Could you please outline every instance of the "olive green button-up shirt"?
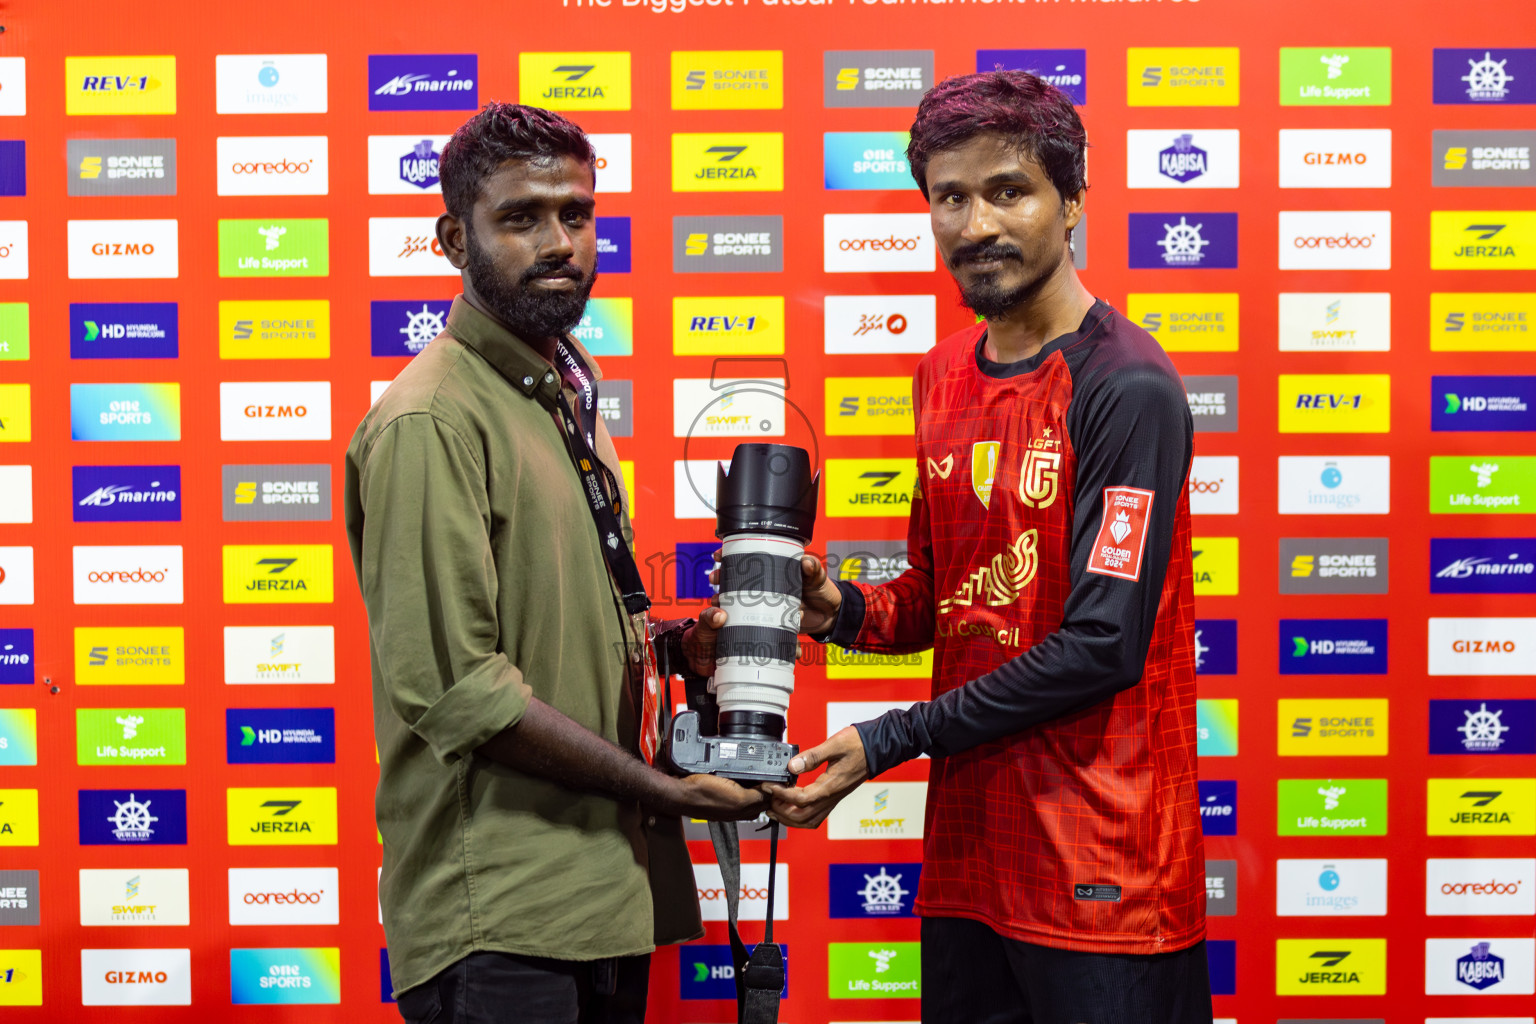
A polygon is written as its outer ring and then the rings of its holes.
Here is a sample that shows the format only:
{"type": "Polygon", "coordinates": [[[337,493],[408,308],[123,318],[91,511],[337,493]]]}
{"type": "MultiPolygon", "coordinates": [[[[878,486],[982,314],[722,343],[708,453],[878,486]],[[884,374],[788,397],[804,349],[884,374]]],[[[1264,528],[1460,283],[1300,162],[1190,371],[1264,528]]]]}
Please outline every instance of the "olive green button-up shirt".
{"type": "MultiPolygon", "coordinates": [[[[635,954],[701,934],[693,877],[679,822],[605,796],[574,791],[478,756],[474,749],[518,720],[535,696],[603,738],[635,751],[639,687],[616,598],[582,486],[561,436],[553,403],[575,395],[541,356],[461,297],[453,303],[446,330],[409,363],[362,421],[346,452],[345,516],[349,542],[369,620],[374,720],[380,766],[375,813],[384,848],[380,896],[395,992],[411,989],[473,951],[498,951],[580,961],[635,954]]],[[[614,444],[598,419],[597,453],[621,480],[614,444]]]]}

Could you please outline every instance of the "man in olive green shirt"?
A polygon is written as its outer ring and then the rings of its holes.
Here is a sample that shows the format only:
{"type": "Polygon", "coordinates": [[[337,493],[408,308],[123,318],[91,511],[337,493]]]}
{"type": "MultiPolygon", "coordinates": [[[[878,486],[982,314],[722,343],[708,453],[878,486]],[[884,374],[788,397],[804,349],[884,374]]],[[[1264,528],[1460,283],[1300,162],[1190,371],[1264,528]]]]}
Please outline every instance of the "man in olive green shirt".
{"type": "MultiPolygon", "coordinates": [[[[596,274],[593,150],[579,128],[547,110],[490,103],[444,146],[439,168],[448,212],[438,220],[438,241],[464,280],[443,332],[402,371],[360,425],[347,451],[345,513],[351,551],[369,618],[375,728],[381,768],[375,810],[385,849],[380,894],[393,981],[403,1017],[414,1023],[643,1021],[649,954],[654,945],[695,938],[703,932],[679,815],[727,820],[757,816],[763,796],[709,775],[678,780],[649,767],[638,755],[645,730],[642,637],[610,574],[585,486],[600,485],[616,513],[625,544],[633,544],[614,446],[594,408],[598,369],[567,331],[578,322],[596,274]],[[599,464],[583,484],[581,448],[568,443],[566,423],[581,424],[599,464]]],[[[692,667],[708,673],[721,612],[710,608],[682,643],[692,667]]]]}

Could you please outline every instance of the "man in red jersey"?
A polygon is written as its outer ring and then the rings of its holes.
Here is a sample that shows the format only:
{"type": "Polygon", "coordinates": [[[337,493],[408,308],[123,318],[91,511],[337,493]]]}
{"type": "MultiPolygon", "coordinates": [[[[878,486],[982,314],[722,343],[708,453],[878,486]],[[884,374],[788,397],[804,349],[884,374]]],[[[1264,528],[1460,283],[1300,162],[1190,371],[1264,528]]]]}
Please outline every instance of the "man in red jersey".
{"type": "Polygon", "coordinates": [[[918,479],[909,528],[909,571],[881,586],[832,581],[808,560],[803,631],[848,648],[879,653],[936,652],[932,699],[846,729],[798,757],[792,771],[828,770],[804,788],[774,787],[774,815],[789,824],[815,827],[860,783],[924,752],[932,756],[917,911],[922,917],[922,1017],[933,1024],[1187,1024],[1212,1020],[1204,937],[1204,863],[1197,795],[1191,532],[1187,492],[1193,429],[1180,376],[1152,337],[1081,285],[1071,262],[1070,234],[1083,213],[1086,134],[1067,96],[1033,74],[999,71],[949,79],[923,97],[907,155],[930,209],[936,242],[967,306],[987,319],[942,341],[922,359],[914,377],[918,479]]]}

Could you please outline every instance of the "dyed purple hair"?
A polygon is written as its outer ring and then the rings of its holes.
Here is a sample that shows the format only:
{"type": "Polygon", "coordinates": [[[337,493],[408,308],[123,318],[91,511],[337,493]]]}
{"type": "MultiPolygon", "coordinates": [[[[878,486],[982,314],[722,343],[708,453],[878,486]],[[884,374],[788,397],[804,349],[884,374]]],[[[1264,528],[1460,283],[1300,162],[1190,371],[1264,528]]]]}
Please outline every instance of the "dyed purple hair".
{"type": "Polygon", "coordinates": [[[1025,70],[998,70],[948,78],[931,89],[921,100],[912,128],[907,154],[912,174],[924,196],[928,197],[926,170],[933,155],[958,147],[981,135],[1000,135],[1016,144],[1021,152],[1040,164],[1063,200],[1086,189],[1085,172],[1086,133],[1069,97],[1063,91],[1025,70]]]}
{"type": "Polygon", "coordinates": [[[446,210],[455,217],[467,222],[481,190],[481,183],[504,162],[515,159],[537,161],[569,156],[592,167],[595,176],[596,156],[589,140],[579,127],[559,114],[537,107],[491,101],[458,129],[443,148],[439,163],[439,172],[446,210]]]}

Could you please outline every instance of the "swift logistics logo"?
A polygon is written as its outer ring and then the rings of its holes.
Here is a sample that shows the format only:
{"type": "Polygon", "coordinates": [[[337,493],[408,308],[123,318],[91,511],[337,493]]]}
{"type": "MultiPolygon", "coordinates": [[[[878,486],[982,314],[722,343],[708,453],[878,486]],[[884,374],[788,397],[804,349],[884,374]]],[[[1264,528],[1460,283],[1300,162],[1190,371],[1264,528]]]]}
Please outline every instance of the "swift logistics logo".
{"type": "Polygon", "coordinates": [[[1536,269],[1536,211],[1503,210],[1499,211],[1431,211],[1431,269],[1484,269],[1523,270],[1536,269]]]}
{"type": "MultiPolygon", "coordinates": [[[[678,947],[680,972],[679,993],[682,1000],[721,999],[734,999],[736,994],[732,947],[724,944],[686,944],[678,947]]],[[[779,944],[784,966],[784,986],[780,994],[781,1000],[787,998],[790,960],[786,944],[779,944]]]]}
{"type": "MultiPolygon", "coordinates": [[[[70,220],[66,223],[69,279],[173,279],[179,277],[179,223],[173,219],[136,220],[114,219],[110,220],[70,220]]],[[[0,247],[0,252],[9,257],[11,246],[0,247]]],[[[24,236],[19,249],[26,249],[24,236]]]]}
{"type": "Polygon", "coordinates": [[[1024,70],[1036,75],[1067,94],[1075,106],[1084,106],[1088,101],[1088,80],[1085,49],[979,49],[976,54],[976,73],[989,72],[999,68],[1007,70],[1024,70]]]}
{"type": "Polygon", "coordinates": [[[824,106],[830,108],[871,107],[898,107],[915,108],[919,100],[934,84],[934,52],[930,50],[828,50],[823,52],[823,90],[824,106]]]}
{"type": "Polygon", "coordinates": [[[337,805],[336,788],[330,787],[243,788],[232,787],[227,790],[227,838],[230,845],[335,845],[337,841],[337,805]]]}
{"type": "Polygon", "coordinates": [[[824,214],[823,270],[828,273],[861,272],[931,272],[936,266],[936,252],[929,215],[923,214],[830,214],[824,214]]]}
{"type": "Polygon", "coordinates": [[[897,131],[873,132],[825,132],[823,136],[824,186],[827,190],[910,190],[913,186],[911,169],[905,155],[910,133],[897,131]]]}
{"type": "Polygon", "coordinates": [[[75,677],[78,685],[181,685],[185,683],[186,647],[183,627],[75,627],[73,639],[75,677]]]}
{"type": "Polygon", "coordinates": [[[1430,704],[1429,753],[1434,754],[1463,754],[1472,755],[1536,753],[1536,700],[1517,699],[1470,700],[1466,699],[1431,699],[1430,704]]]}
{"type": "Polygon", "coordinates": [[[1280,374],[1278,380],[1278,428],[1281,433],[1386,433],[1390,431],[1391,407],[1391,377],[1387,374],[1344,374],[1330,375],[1280,374]]]}
{"type": "Polygon", "coordinates": [[[1282,619],[1279,623],[1279,670],[1282,675],[1381,675],[1388,671],[1387,619],[1282,619]]]}
{"type": "Polygon", "coordinates": [[[1536,48],[1481,47],[1464,49],[1438,48],[1433,49],[1433,103],[1438,104],[1536,104],[1536,48]]]}
{"type": "Polygon", "coordinates": [[[218,342],[220,359],[324,359],[330,356],[330,302],[323,300],[223,300],[219,302],[218,342]]]}
{"type": "Polygon", "coordinates": [[[75,359],[150,358],[177,358],[179,354],[179,323],[177,302],[158,303],[71,303],[69,307],[70,358],[75,359]]]}
{"type": "Polygon", "coordinates": [[[1279,350],[1331,352],[1389,351],[1391,347],[1391,293],[1323,293],[1281,293],[1279,297],[1279,350]]]}
{"type": "Polygon", "coordinates": [[[220,114],[267,114],[326,113],[328,109],[328,61],[326,54],[220,54],[215,56],[216,72],[216,112],[220,114]]]}
{"type": "Polygon", "coordinates": [[[1463,859],[1431,858],[1426,861],[1426,916],[1531,916],[1536,913],[1536,858],[1469,858],[1463,859]]]}
{"type": "Polygon", "coordinates": [[[420,299],[405,301],[373,300],[370,304],[370,321],[371,355],[378,357],[414,356],[445,330],[451,301],[420,299]]]}
{"type": "Polygon", "coordinates": [[[35,632],[29,628],[0,628],[0,685],[32,685],[35,681],[35,632]]]}
{"type": "Polygon", "coordinates": [[[748,273],[779,272],[783,271],[783,217],[778,215],[766,216],[728,215],[724,216],[673,216],[672,221],[672,256],[674,273],[707,272],[748,273]]]}
{"type": "Polygon", "coordinates": [[[369,111],[477,110],[479,106],[477,82],[478,62],[476,54],[420,54],[416,55],[369,55],[368,60],[369,111]]]}
{"type": "Polygon", "coordinates": [[[1430,593],[1501,594],[1536,594],[1536,541],[1528,538],[1430,538],[1430,593]]]}
{"type": "Polygon", "coordinates": [[[745,436],[775,437],[784,435],[785,409],[784,378],[740,379],[716,377],[712,378],[673,378],[673,437],[745,436]]]}
{"type": "Polygon", "coordinates": [[[0,140],[0,196],[26,196],[26,144],[24,140],[0,140]]]}
{"type": "Polygon", "coordinates": [[[331,435],[330,381],[277,381],[239,382],[223,381],[219,387],[220,439],[226,441],[268,441],[329,440],[331,435]]]}
{"type": "Polygon", "coordinates": [[[935,345],[937,330],[936,297],[931,295],[825,295],[824,300],[824,351],[828,354],[924,353],[935,345]]]}
{"type": "Polygon", "coordinates": [[[1536,836],[1536,778],[1429,778],[1427,782],[1427,834],[1461,836],[1536,836]]]}
{"type": "Polygon", "coordinates": [[[1379,917],[1387,914],[1387,883],[1388,863],[1386,859],[1337,859],[1329,860],[1281,859],[1276,862],[1276,915],[1283,917],[1379,917]]]}
{"type": "Polygon", "coordinates": [[[1235,699],[1200,699],[1196,701],[1197,735],[1197,752],[1200,757],[1230,757],[1238,755],[1238,724],[1239,702],[1235,699]]]}
{"type": "Polygon", "coordinates": [[[831,436],[850,435],[912,435],[916,429],[910,377],[829,377],[825,379],[825,433],[831,436]]]}
{"type": "Polygon", "coordinates": [[[181,522],[180,466],[172,465],[133,466],[72,466],[72,509],[74,522],[181,522]]]}
{"type": "Polygon", "coordinates": [[[222,550],[223,574],[223,598],[225,603],[331,603],[333,599],[333,548],[330,544],[300,545],[225,545],[222,550]]]}
{"type": "Polygon", "coordinates": [[[870,943],[830,942],[828,946],[828,997],[834,999],[913,998],[921,996],[919,942],[890,942],[870,943]]]}
{"type": "Polygon", "coordinates": [[[863,784],[839,804],[827,820],[828,837],[833,840],[922,838],[927,788],[927,782],[886,782],[882,780],[863,784]]]}
{"type": "Polygon", "coordinates": [[[782,191],[784,187],[784,138],[781,132],[736,132],[732,133],[674,133],[671,137],[671,187],[673,191],[686,192],[782,191]]]}
{"type": "Polygon", "coordinates": [[[96,708],[76,710],[77,765],[184,765],[186,761],[186,733],[185,710],[181,708],[96,708]]]}
{"type": "Polygon", "coordinates": [[[1536,323],[1536,293],[1430,293],[1430,351],[1536,351],[1536,331],[1531,330],[1536,323]]]}
{"type": "Polygon", "coordinates": [[[783,51],[778,50],[671,51],[670,80],[671,110],[782,110],[784,103],[783,51]]]}
{"type": "Polygon", "coordinates": [[[313,948],[234,948],[230,950],[231,1003],[235,1005],[318,1005],[340,1003],[340,952],[338,947],[313,948]]]}
{"type": "MultiPolygon", "coordinates": [[[[570,332],[593,356],[610,355],[630,355],[633,351],[633,299],[628,297],[603,297],[589,299],[580,321],[570,332]]],[[[674,299],[674,314],[678,307],[674,299]]]]}
{"type": "Polygon", "coordinates": [[[65,56],[66,115],[172,115],[177,111],[177,87],[176,60],[175,56],[65,56]]]}
{"type": "Polygon", "coordinates": [[[602,110],[631,110],[631,54],[625,51],[595,52],[538,52],[526,51],[519,54],[519,102],[526,104],[561,111],[602,110]]]}
{"type": "Polygon", "coordinates": [[[315,868],[230,868],[228,874],[228,897],[229,923],[234,926],[265,925],[339,925],[339,870],[333,867],[315,868]]]}
{"type": "Polygon", "coordinates": [[[331,468],[329,464],[279,464],[275,465],[223,465],[221,476],[223,522],[284,521],[330,521],[332,513],[331,468]]]}
{"type": "Polygon", "coordinates": [[[1430,512],[1437,513],[1507,514],[1529,512],[1536,508],[1536,456],[1430,456],[1430,512]]]}
{"type": "Polygon", "coordinates": [[[1128,215],[1129,266],[1134,269],[1229,269],[1238,267],[1238,215],[1234,213],[1192,212],[1132,213],[1128,215]]]}
{"type": "Polygon", "coordinates": [[[1240,133],[1237,129],[1161,130],[1127,130],[1127,187],[1133,189],[1212,189],[1235,188],[1239,187],[1239,169],[1240,133]]]}
{"type": "Polygon", "coordinates": [[[1195,595],[1222,596],[1236,596],[1239,591],[1239,540],[1234,537],[1195,537],[1192,542],[1194,589],[1195,595]]]}
{"type": "Polygon", "coordinates": [[[673,299],[673,355],[783,355],[785,340],[785,302],[783,296],[688,297],[676,295],[673,299]]]}
{"type": "Polygon", "coordinates": [[[865,516],[886,517],[906,517],[911,511],[911,500],[917,481],[917,464],[915,459],[892,458],[854,459],[826,459],[825,486],[827,515],[831,517],[865,516]]]}
{"type": "Polygon", "coordinates": [[[1278,509],[1280,514],[1316,515],[1321,514],[1390,514],[1390,458],[1386,456],[1341,456],[1337,457],[1279,456],[1279,478],[1278,509]]]}
{"type": "Polygon", "coordinates": [[[1432,431],[1536,431],[1536,376],[1434,376],[1431,385],[1431,403],[1432,431]]]}
{"type": "Polygon", "coordinates": [[[1235,675],[1237,671],[1237,622],[1232,619],[1196,619],[1195,624],[1195,643],[1196,673],[1203,675],[1235,675]]]}
{"type": "Polygon", "coordinates": [[[176,441],[181,439],[180,408],[180,385],[176,383],[113,383],[109,384],[70,384],[71,439],[79,441],[114,441],[119,442],[176,441]]]}
{"type": "Polygon", "coordinates": [[[1235,432],[1238,428],[1238,378],[1234,375],[1189,375],[1182,377],[1195,432],[1235,432]]]}
{"type": "Polygon", "coordinates": [[[1235,47],[1189,47],[1155,48],[1131,47],[1127,49],[1127,105],[1133,107],[1238,106],[1240,93],[1239,50],[1235,47]]]}
{"type": "Polygon", "coordinates": [[[80,845],[187,845],[187,815],[186,790],[132,789],[80,790],[78,795],[80,845]]]}
{"type": "Polygon", "coordinates": [[[1389,538],[1296,538],[1282,537],[1279,542],[1279,593],[1309,595],[1332,594],[1386,594],[1389,589],[1389,538]]]}
{"type": "Polygon", "coordinates": [[[368,140],[368,194],[389,194],[412,195],[441,194],[439,170],[442,150],[449,135],[369,135],[368,140]]]}
{"type": "Polygon", "coordinates": [[[1300,48],[1282,47],[1280,51],[1280,74],[1279,101],[1281,106],[1390,106],[1392,99],[1392,50],[1387,47],[1300,48]]]}
{"type": "Polygon", "coordinates": [[[1475,131],[1437,130],[1433,132],[1432,184],[1437,187],[1536,187],[1536,169],[1532,162],[1532,153],[1536,146],[1536,131],[1475,131]]]}
{"type": "Polygon", "coordinates": [[[1536,676],[1536,661],[1531,658],[1532,635],[1536,635],[1536,618],[1435,618],[1428,619],[1429,635],[1428,675],[1536,676]]]}
{"type": "Polygon", "coordinates": [[[251,137],[221,136],[216,139],[217,191],[220,196],[274,196],[327,195],[329,188],[329,152],[327,136],[271,136],[251,137]]]}
{"type": "Polygon", "coordinates": [[[76,546],[72,549],[74,603],[78,605],[97,604],[182,604],[184,582],[182,546],[153,545],[149,546],[76,546]]]}
{"type": "Polygon", "coordinates": [[[67,192],[68,196],[121,196],[176,195],[177,188],[176,140],[171,138],[158,139],[69,139],[66,148],[67,192]]]}
{"type": "Polygon", "coordinates": [[[1165,352],[1210,351],[1236,352],[1239,347],[1239,295],[1235,293],[1130,293],[1127,297],[1126,318],[1150,332],[1165,352]]]}
{"type": "Polygon", "coordinates": [[[828,870],[829,916],[834,919],[873,919],[912,918],[914,899],[921,873],[921,863],[830,864],[828,870]]]}
{"type": "Polygon", "coordinates": [[[1238,812],[1238,799],[1237,782],[1233,780],[1203,780],[1198,781],[1199,808],[1203,835],[1215,835],[1232,836],[1237,834],[1238,812]]]}
{"type": "Polygon", "coordinates": [[[224,680],[226,684],[331,684],[336,681],[334,627],[330,626],[278,626],[224,627],[224,680]]]}
{"type": "Polygon", "coordinates": [[[1277,783],[1277,834],[1283,836],[1345,835],[1387,835],[1387,779],[1279,779],[1277,783]]]}
{"type": "Polygon", "coordinates": [[[34,789],[0,789],[0,847],[39,846],[38,790],[34,789]]]}
{"type": "Polygon", "coordinates": [[[1279,134],[1280,188],[1390,188],[1392,181],[1392,134],[1390,129],[1282,129],[1279,134]]]}
{"type": "Polygon", "coordinates": [[[284,219],[222,219],[218,221],[219,277],[325,277],[329,275],[329,221],[325,218],[288,218],[284,219]]]}
{"type": "MultiPolygon", "coordinates": [[[[31,708],[0,708],[0,766],[35,766],[37,762],[37,711],[31,708]]],[[[4,900],[0,897],[0,920],[3,920],[4,900]]]]}
{"type": "Polygon", "coordinates": [[[1277,734],[1277,751],[1280,756],[1385,756],[1388,752],[1389,724],[1387,699],[1312,698],[1308,699],[1280,699],[1278,703],[1277,734]]]}
{"type": "Polygon", "coordinates": [[[1324,996],[1385,995],[1387,982],[1386,965],[1387,941],[1383,939],[1329,937],[1314,939],[1276,939],[1275,991],[1277,995],[1319,995],[1324,996]]]}
{"type": "Polygon", "coordinates": [[[246,709],[226,708],[226,736],[227,764],[332,764],[336,762],[334,708],[286,708],[246,709]]]}
{"type": "Polygon", "coordinates": [[[1283,270],[1391,270],[1392,231],[1390,211],[1279,211],[1278,266],[1283,270]]]}
{"type": "Polygon", "coordinates": [[[79,873],[80,908],[80,925],[87,927],[162,926],[185,926],[190,924],[189,873],[187,869],[81,869],[79,873]]]}

